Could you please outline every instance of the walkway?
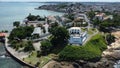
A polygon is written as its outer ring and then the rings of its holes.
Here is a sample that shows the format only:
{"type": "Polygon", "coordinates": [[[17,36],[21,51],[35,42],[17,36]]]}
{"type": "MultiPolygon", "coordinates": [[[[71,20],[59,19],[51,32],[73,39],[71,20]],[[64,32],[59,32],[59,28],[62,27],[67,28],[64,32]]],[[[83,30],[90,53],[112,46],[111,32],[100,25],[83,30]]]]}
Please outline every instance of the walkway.
{"type": "Polygon", "coordinates": [[[40,38],[31,40],[35,42],[36,41],[40,41],[44,39],[47,39],[51,34],[48,33],[48,34],[41,35],[40,38]]]}
{"type": "Polygon", "coordinates": [[[41,47],[40,40],[39,42],[35,42],[33,43],[33,47],[34,47],[36,51],[40,51],[40,45],[41,47]]]}
{"type": "Polygon", "coordinates": [[[23,61],[23,58],[25,58],[29,56],[29,53],[28,52],[24,53],[26,52],[19,52],[9,46],[11,44],[8,44],[8,38],[7,37],[9,36],[6,36],[5,39],[5,49],[14,57],[23,63],[31,67],[35,67],[34,66],[23,61]]]}
{"type": "Polygon", "coordinates": [[[85,20],[88,24],[87,28],[88,28],[89,31],[89,28],[91,28],[90,20],[88,18],[86,14],[78,14],[84,16],[85,20]]]}
{"type": "Polygon", "coordinates": [[[97,34],[98,34],[99,31],[96,29],[98,31],[88,37],[84,43],[83,44],[83,45],[88,41],[94,36],[97,34]]]}

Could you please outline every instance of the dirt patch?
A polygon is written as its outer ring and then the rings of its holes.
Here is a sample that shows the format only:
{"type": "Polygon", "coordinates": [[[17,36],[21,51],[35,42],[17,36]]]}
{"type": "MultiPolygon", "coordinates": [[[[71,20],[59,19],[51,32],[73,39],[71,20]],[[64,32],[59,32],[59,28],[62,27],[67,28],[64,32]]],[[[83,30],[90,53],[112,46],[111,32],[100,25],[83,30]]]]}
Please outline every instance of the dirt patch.
{"type": "Polygon", "coordinates": [[[58,62],[53,60],[49,62],[42,68],[76,68],[74,67],[73,67],[72,63],[66,62],[58,62]]]}

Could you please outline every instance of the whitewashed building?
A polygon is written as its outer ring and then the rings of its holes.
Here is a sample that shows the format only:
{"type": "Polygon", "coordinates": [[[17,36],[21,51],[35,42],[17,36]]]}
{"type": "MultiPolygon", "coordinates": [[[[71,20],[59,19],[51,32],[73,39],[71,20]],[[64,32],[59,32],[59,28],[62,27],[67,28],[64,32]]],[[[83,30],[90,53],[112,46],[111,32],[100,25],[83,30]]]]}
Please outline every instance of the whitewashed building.
{"type": "Polygon", "coordinates": [[[50,33],[49,32],[48,30],[49,26],[47,23],[42,26],[45,28],[46,34],[50,33]]]}
{"type": "Polygon", "coordinates": [[[70,37],[69,42],[71,44],[78,44],[82,45],[85,41],[87,38],[87,31],[83,32],[82,32],[80,27],[71,27],[69,30],[70,37]]]}
{"type": "Polygon", "coordinates": [[[33,35],[34,35],[38,34],[39,36],[42,35],[42,31],[40,27],[36,27],[35,29],[34,27],[34,30],[32,34],[33,35]]]}

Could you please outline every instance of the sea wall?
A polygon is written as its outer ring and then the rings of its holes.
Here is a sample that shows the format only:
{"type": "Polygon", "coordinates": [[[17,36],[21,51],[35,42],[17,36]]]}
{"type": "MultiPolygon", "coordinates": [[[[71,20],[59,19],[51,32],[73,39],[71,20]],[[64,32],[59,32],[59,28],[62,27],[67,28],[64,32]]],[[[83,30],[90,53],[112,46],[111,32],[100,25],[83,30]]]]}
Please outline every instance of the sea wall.
{"type": "Polygon", "coordinates": [[[36,67],[30,64],[29,64],[17,57],[12,53],[11,52],[8,47],[9,47],[8,42],[7,44],[8,41],[7,40],[9,39],[5,38],[5,49],[10,55],[10,56],[20,63],[29,67],[30,68],[36,68],[36,67]]]}

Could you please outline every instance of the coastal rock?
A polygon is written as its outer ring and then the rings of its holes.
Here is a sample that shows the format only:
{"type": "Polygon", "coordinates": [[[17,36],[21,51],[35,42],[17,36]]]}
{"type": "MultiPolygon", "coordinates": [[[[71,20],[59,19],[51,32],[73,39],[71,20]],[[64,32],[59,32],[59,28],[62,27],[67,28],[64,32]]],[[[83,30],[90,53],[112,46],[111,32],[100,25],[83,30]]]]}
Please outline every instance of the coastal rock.
{"type": "Polygon", "coordinates": [[[50,68],[62,68],[60,64],[58,63],[54,64],[51,64],[47,67],[50,68]]]}
{"type": "Polygon", "coordinates": [[[94,68],[98,67],[94,64],[96,63],[89,63],[91,62],[88,63],[84,65],[83,64],[83,68],[94,68]]]}
{"type": "Polygon", "coordinates": [[[71,63],[67,62],[60,62],[54,61],[54,62],[49,64],[48,67],[49,68],[75,68],[71,63]]]}
{"type": "Polygon", "coordinates": [[[104,51],[102,55],[102,57],[106,57],[106,58],[114,60],[119,59],[120,59],[120,31],[115,31],[117,32],[112,32],[112,36],[113,34],[116,38],[114,43],[113,41],[112,45],[111,43],[110,46],[108,46],[107,50],[104,51]]]}
{"type": "Polygon", "coordinates": [[[101,68],[115,68],[113,67],[114,63],[113,61],[104,61],[106,62],[101,62],[97,63],[97,67],[99,68],[103,67],[101,68]]]}
{"type": "Polygon", "coordinates": [[[73,64],[72,64],[74,68],[82,68],[79,64],[74,62],[73,64]]]}
{"type": "Polygon", "coordinates": [[[87,64],[87,61],[81,60],[75,62],[77,63],[81,66],[84,66],[82,65],[87,64]]]}

